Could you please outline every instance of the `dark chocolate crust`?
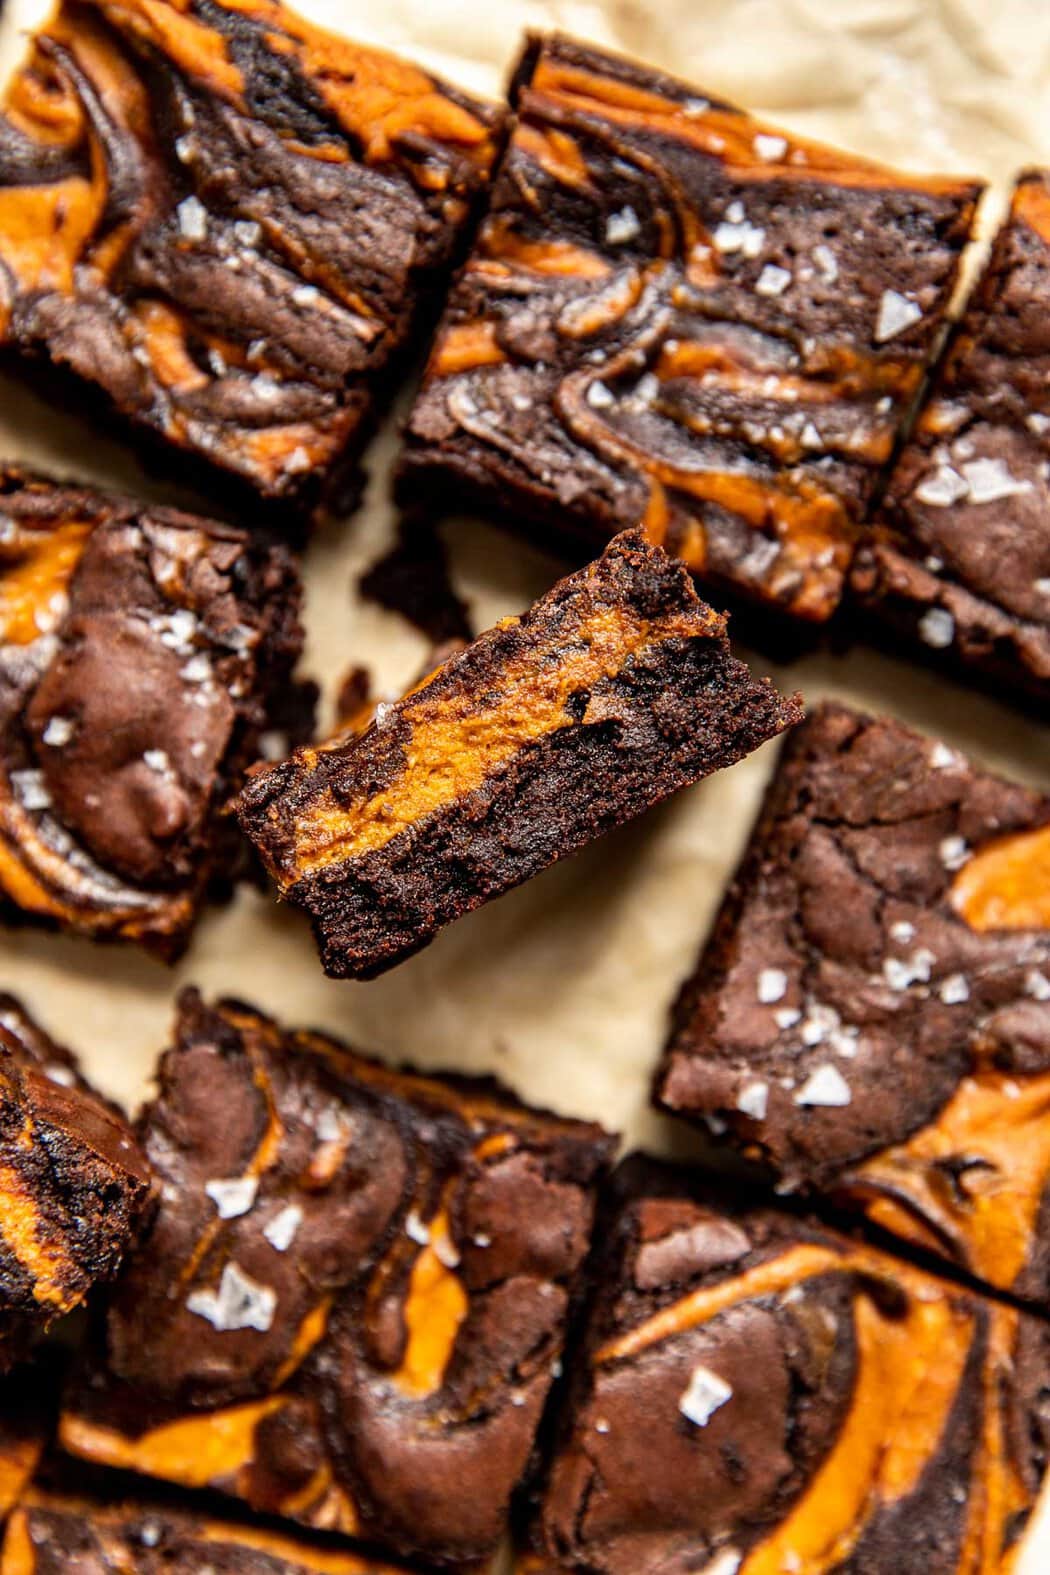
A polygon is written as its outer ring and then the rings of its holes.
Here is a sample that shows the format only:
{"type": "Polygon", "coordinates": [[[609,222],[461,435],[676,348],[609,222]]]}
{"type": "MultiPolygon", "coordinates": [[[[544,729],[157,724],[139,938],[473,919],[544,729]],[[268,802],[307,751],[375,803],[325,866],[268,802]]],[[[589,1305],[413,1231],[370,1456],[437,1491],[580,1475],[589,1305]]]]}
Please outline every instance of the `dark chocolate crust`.
{"type": "Polygon", "coordinates": [[[224,5],[222,1],[70,0],[36,37],[29,61],[13,80],[0,123],[0,343],[90,384],[86,404],[105,407],[217,477],[235,478],[255,495],[298,512],[312,512],[334,491],[365,431],[377,388],[418,319],[420,305],[445,275],[495,154],[500,117],[408,63],[323,32],[273,0],[224,5]]]}
{"type": "Polygon", "coordinates": [[[534,1555],[522,1569],[568,1575],[688,1575],[775,1575],[819,1569],[842,1575],[885,1575],[892,1570],[954,1575],[982,1566],[995,1570],[1022,1539],[1047,1459],[1050,1329],[1042,1321],[760,1203],[726,1202],[718,1183],[629,1161],[604,1222],[594,1296],[533,1528],[534,1555]]]}
{"type": "Polygon", "coordinates": [[[112,1504],[35,1491],[30,1493],[12,1516],[0,1553],[0,1575],[67,1575],[72,1569],[83,1575],[217,1575],[408,1575],[407,1566],[395,1566],[369,1555],[281,1535],[270,1528],[242,1525],[201,1512],[133,1502],[112,1504]]]}
{"type": "Polygon", "coordinates": [[[891,478],[884,511],[858,553],[851,579],[852,592],[874,620],[876,639],[903,637],[928,659],[984,679],[1008,699],[1025,696],[1046,702],[1050,694],[1050,331],[1045,305],[1050,291],[1050,173],[1035,170],[1022,175],[1015,188],[1010,215],[995,241],[988,267],[957,330],[915,432],[891,478]]]}
{"type": "MultiPolygon", "coordinates": [[[[12,996],[0,995],[0,1372],[24,1355],[31,1341],[81,1302],[94,1285],[112,1277],[141,1227],[150,1199],[151,1172],[126,1120],[86,1085],[70,1052],[55,1044],[12,996]]],[[[9,1392],[0,1387],[0,1409],[9,1392]]]]}
{"type": "Polygon", "coordinates": [[[155,1226],[114,1290],[97,1351],[65,1407],[60,1438],[67,1449],[91,1460],[236,1495],[261,1511],[359,1535],[409,1558],[464,1565],[490,1555],[503,1531],[513,1490],[526,1470],[591,1231],[595,1187],[611,1156],[612,1140],[597,1127],[531,1111],[494,1085],[424,1078],[386,1069],[321,1036],[286,1032],[250,1009],[228,1001],[210,1009],[191,991],[181,997],[176,1047],[161,1062],[159,1097],[143,1116],[143,1141],[162,1184],[155,1226]]]}
{"type": "Polygon", "coordinates": [[[219,813],[261,751],[260,738],[288,712],[295,689],[290,672],[302,646],[296,562],[284,547],[258,547],[243,532],[178,512],[0,467],[0,860],[0,899],[5,917],[44,921],[93,938],[133,939],[170,959],[182,951],[209,880],[229,861],[230,840],[219,813]]]}
{"type": "Polygon", "coordinates": [[[490,507],[594,542],[640,522],[710,584],[804,620],[824,621],[838,605],[858,527],[937,341],[980,189],[971,182],[909,175],[791,136],[668,77],[564,38],[533,39],[515,78],[516,125],[494,184],[491,208],[454,290],[408,430],[401,474],[403,496],[429,495],[438,482],[490,507]]]}
{"type": "Polygon", "coordinates": [[[238,816],[282,892],[310,914],[325,968],[332,976],[372,977],[426,945],[439,929],[699,778],[733,763],[796,719],[801,711],[730,655],[724,620],[698,600],[686,569],[635,532],[620,535],[594,564],[557,584],[519,620],[507,620],[452,657],[395,706],[381,708],[374,725],[359,738],[308,751],[250,780],[237,805],[238,816]]]}
{"type": "Polygon", "coordinates": [[[692,979],[682,991],[656,1091],[664,1106],[685,1115],[721,1117],[747,1152],[770,1163],[788,1188],[824,1189],[894,1231],[946,1255],[996,1287],[1047,1303],[1050,1283],[1050,798],[983,772],[955,751],[898,724],[829,705],[815,712],[789,739],[744,859],[692,979]]]}
{"type": "MultiPolygon", "coordinates": [[[[63,1352],[46,1342],[37,1351],[34,1360],[24,1362],[0,1378],[0,1525],[23,1497],[38,1469],[57,1426],[61,1382],[66,1366],[63,1352]]],[[[5,1574],[0,1560],[0,1575],[5,1574]]]]}

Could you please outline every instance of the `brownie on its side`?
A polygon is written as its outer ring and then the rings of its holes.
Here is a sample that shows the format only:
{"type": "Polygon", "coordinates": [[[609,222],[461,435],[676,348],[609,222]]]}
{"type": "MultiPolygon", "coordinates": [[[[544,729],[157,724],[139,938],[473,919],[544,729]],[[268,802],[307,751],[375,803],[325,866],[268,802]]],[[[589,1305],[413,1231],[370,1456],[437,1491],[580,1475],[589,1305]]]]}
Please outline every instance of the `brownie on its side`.
{"type": "Polygon", "coordinates": [[[150,1169],[124,1118],[82,1081],[71,1053],[54,1044],[11,996],[0,995],[0,1371],[22,1356],[36,1334],[81,1303],[94,1284],[112,1277],[136,1236],[150,1198],[150,1169]]]}
{"type": "Polygon", "coordinates": [[[290,706],[291,670],[301,648],[298,571],[286,549],[256,547],[244,533],[196,517],[0,468],[0,914],[47,921],[84,936],[133,939],[170,959],[183,948],[208,882],[228,860],[230,832],[220,833],[219,812],[260,752],[260,736],[290,706]]]}
{"type": "Polygon", "coordinates": [[[535,1556],[522,1567],[538,1574],[632,1575],[659,1570],[661,1575],[789,1575],[833,1570],[848,1575],[959,1575],[1012,1570],[1047,1459],[1050,1329],[1042,1320],[964,1290],[873,1249],[758,1203],[724,1202],[720,1185],[630,1162],[620,1177],[618,1204],[604,1227],[593,1301],[534,1526],[535,1556]]]}
{"type": "Polygon", "coordinates": [[[612,1141],[600,1128],[529,1110],[493,1084],[395,1073],[317,1035],[287,1032],[248,1008],[228,1001],[210,1009],[190,991],[181,996],[176,1045],[161,1062],[159,1097],[143,1116],[144,1144],[162,1184],[156,1224],[115,1288],[97,1350],[63,1412],[60,1441],[75,1455],[191,1486],[221,1489],[266,1512],[345,1532],[430,1563],[467,1564],[491,1554],[504,1528],[511,1494],[526,1469],[591,1231],[595,1187],[610,1158],[612,1141]]]}
{"type": "Polygon", "coordinates": [[[337,485],[393,356],[406,343],[421,301],[441,280],[495,155],[500,117],[406,62],[319,30],[273,0],[68,0],[37,36],[29,61],[14,78],[0,120],[0,342],[86,381],[85,395],[200,465],[296,511],[315,509],[337,485]]]}
{"type": "Polygon", "coordinates": [[[900,1235],[942,1253],[994,1286],[1046,1303],[1050,1297],[1050,798],[980,771],[955,751],[893,722],[826,705],[791,736],[751,841],[694,977],[683,991],[656,1093],[665,1107],[681,1114],[722,1118],[749,1154],[769,1161],[789,1189],[822,1189],[900,1235]]]}
{"type": "Polygon", "coordinates": [[[730,655],[723,618],[698,601],[686,570],[634,531],[619,536],[597,562],[557,584],[520,619],[505,620],[445,663],[394,706],[382,707],[363,736],[308,749],[250,779],[237,804],[239,819],[284,895],[310,913],[326,972],[338,977],[370,978],[420,949],[444,926],[694,781],[736,761],[799,717],[800,710],[730,655]]]}
{"type": "Polygon", "coordinates": [[[531,42],[514,81],[518,120],[494,185],[492,206],[450,302],[409,427],[402,472],[405,494],[432,492],[435,480],[505,513],[600,540],[645,518],[648,530],[712,584],[800,619],[825,621],[839,602],[858,527],[938,338],[979,193],[973,182],[909,175],[790,135],[672,79],[556,36],[531,42]]]}
{"type": "Polygon", "coordinates": [[[240,1525],[186,1509],[130,1503],[116,1505],[32,1490],[11,1517],[0,1552],[0,1575],[67,1575],[73,1568],[81,1575],[223,1575],[407,1575],[404,1565],[396,1567],[367,1555],[279,1535],[268,1528],[240,1525]]]}
{"type": "Polygon", "coordinates": [[[885,509],[858,554],[850,583],[856,598],[893,635],[905,634],[926,656],[989,678],[1008,699],[1026,694],[1045,701],[1050,697],[1050,315],[1050,172],[1028,172],[1016,185],[1010,216],[997,237],[986,272],[957,331],[916,430],[891,478],[885,509]]]}

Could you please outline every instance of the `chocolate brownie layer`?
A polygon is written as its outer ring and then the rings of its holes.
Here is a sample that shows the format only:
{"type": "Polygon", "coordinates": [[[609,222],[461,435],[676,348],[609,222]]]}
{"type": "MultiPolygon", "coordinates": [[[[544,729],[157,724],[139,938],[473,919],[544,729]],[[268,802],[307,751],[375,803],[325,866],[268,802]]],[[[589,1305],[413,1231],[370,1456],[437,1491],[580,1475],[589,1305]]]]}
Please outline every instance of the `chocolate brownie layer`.
{"type": "Polygon", "coordinates": [[[625,533],[590,567],[560,582],[521,618],[506,620],[450,659],[394,706],[380,708],[374,725],[359,738],[300,751],[284,764],[251,779],[238,803],[238,816],[284,895],[310,913],[326,971],[335,976],[371,977],[425,946],[439,929],[693,781],[734,762],[797,718],[800,707],[751,675],[729,652],[724,620],[697,599],[687,572],[637,533],[625,533]]]}
{"type": "Polygon", "coordinates": [[[57,1349],[45,1345],[37,1353],[36,1360],[22,1364],[0,1378],[0,1524],[22,1498],[38,1468],[57,1425],[60,1385],[65,1363],[57,1349]]]}
{"type": "Polygon", "coordinates": [[[839,602],[856,530],[938,337],[980,189],[970,182],[905,174],[788,134],[676,81],[562,37],[532,41],[514,82],[518,118],[476,247],[455,287],[408,430],[402,484],[409,495],[443,481],[496,508],[595,540],[640,523],[712,584],[809,620],[827,620],[839,602]]]}
{"type": "Polygon", "coordinates": [[[260,733],[290,705],[292,667],[301,647],[298,574],[285,549],[254,547],[243,533],[192,516],[0,468],[0,903],[8,916],[45,920],[84,935],[138,940],[167,957],[181,951],[208,881],[224,858],[217,814],[259,752],[260,733]]]}
{"type": "Polygon", "coordinates": [[[1045,306],[1050,290],[1050,174],[1030,171],[1018,180],[1009,217],[996,239],[988,268],[956,333],[928,403],[891,479],[885,510],[858,555],[851,581],[854,594],[884,627],[883,637],[905,635],[926,655],[989,678],[1008,697],[1024,693],[1046,701],[1050,693],[1050,327],[1045,306]]]}
{"type": "Polygon", "coordinates": [[[269,1529],[238,1525],[201,1513],[135,1503],[114,1505],[32,1491],[11,1517],[0,1553],[0,1575],[66,1575],[75,1568],[79,1575],[200,1575],[408,1575],[404,1566],[394,1567],[371,1556],[278,1535],[269,1529]]]}
{"type": "Polygon", "coordinates": [[[0,995],[0,1370],[22,1355],[33,1337],[80,1303],[94,1284],[113,1276],[140,1226],[150,1193],[150,1169],[125,1120],[84,1083],[69,1052],[54,1044],[11,996],[0,995]]]}
{"type": "Polygon", "coordinates": [[[97,1352],[67,1404],[60,1433],[66,1449],[97,1462],[237,1495],[258,1509],[364,1537],[410,1557],[455,1564],[487,1557],[501,1536],[512,1491],[526,1469],[591,1230],[594,1187],[610,1155],[611,1140],[596,1127],[531,1111],[493,1085],[430,1079],[385,1069],[320,1036],[287,1032],[234,1002],[209,1009],[191,991],[181,998],[176,1047],[161,1062],[159,1097],[143,1116],[144,1144],[163,1185],[155,1226],[115,1289],[97,1352]]]}
{"type": "Polygon", "coordinates": [[[170,446],[284,504],[311,509],[332,485],[372,403],[377,380],[408,336],[422,298],[443,275],[494,156],[499,117],[406,62],[319,30],[273,0],[96,0],[65,4],[37,36],[28,63],[14,78],[0,123],[0,341],[87,381],[115,411],[170,446]]]}
{"type": "Polygon", "coordinates": [[[657,1093],[664,1106],[686,1115],[721,1117],[749,1154],[768,1160],[789,1188],[823,1188],[899,1234],[946,1255],[997,1287],[1045,1302],[1050,1295],[1050,798],[982,772],[954,750],[897,724],[826,705],[791,736],[743,862],[692,980],[682,993],[657,1093]]]}
{"type": "Polygon", "coordinates": [[[726,1204],[716,1183],[707,1189],[686,1175],[628,1166],[605,1228],[594,1296],[534,1529],[535,1555],[523,1567],[536,1573],[741,1575],[882,1575],[904,1570],[940,1575],[1012,1570],[1047,1459],[1050,1331],[1044,1321],[970,1293],[869,1248],[761,1205],[726,1204]]]}

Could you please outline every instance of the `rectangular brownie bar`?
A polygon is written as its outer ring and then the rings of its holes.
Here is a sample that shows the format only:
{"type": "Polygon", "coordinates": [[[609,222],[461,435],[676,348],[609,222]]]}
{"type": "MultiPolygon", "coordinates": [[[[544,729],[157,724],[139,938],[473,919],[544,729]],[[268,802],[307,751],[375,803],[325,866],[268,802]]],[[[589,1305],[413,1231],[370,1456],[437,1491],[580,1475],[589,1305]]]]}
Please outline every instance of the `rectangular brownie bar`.
{"type": "MultiPolygon", "coordinates": [[[[23,1356],[34,1338],[82,1302],[94,1285],[112,1277],[139,1231],[150,1197],[150,1169],[125,1119],[85,1083],[70,1052],[55,1044],[12,996],[0,995],[0,1373],[23,1356]]],[[[0,1415],[6,1393],[0,1386],[0,1415]]]]}
{"type": "Polygon", "coordinates": [[[0,136],[0,343],[85,381],[88,406],[107,408],[201,470],[203,479],[235,478],[254,495],[291,509],[313,511],[331,493],[365,430],[378,386],[447,269],[495,154],[501,116],[404,61],[320,30],[274,0],[70,0],[37,34],[31,55],[8,91],[0,136]]]}
{"type": "Polygon", "coordinates": [[[724,1187],[678,1172],[628,1164],[604,1228],[593,1297],[533,1530],[534,1554],[520,1567],[534,1575],[637,1575],[641,1570],[712,1575],[808,1575],[831,1570],[855,1575],[958,1575],[1014,1569],[1048,1455],[1046,1412],[1050,1325],[807,1221],[756,1203],[724,1200],[724,1187]]]}
{"type": "Polygon", "coordinates": [[[212,1513],[177,1506],[97,1501],[48,1491],[32,1490],[10,1518],[0,1551],[0,1575],[91,1575],[215,1575],[408,1575],[406,1566],[394,1566],[372,1555],[280,1535],[270,1527],[243,1525],[216,1518],[212,1513]]]}
{"type": "Polygon", "coordinates": [[[992,1285],[1050,1306],[1050,797],[991,776],[950,748],[896,723],[829,705],[814,713],[789,741],[744,859],[692,979],[683,990],[657,1088],[659,1102],[680,1114],[728,1122],[735,1142],[773,1167],[787,1189],[822,1190],[901,1236],[944,1255],[992,1285]]]}
{"type": "Polygon", "coordinates": [[[370,978],[425,946],[439,929],[701,777],[733,763],[799,717],[800,709],[730,655],[724,620],[698,600],[686,570],[636,533],[624,533],[589,567],[558,583],[520,619],[505,620],[445,663],[394,706],[382,707],[364,735],[300,751],[287,762],[251,778],[237,804],[238,816],[282,893],[310,914],[326,971],[336,977],[370,978]]]}
{"type": "Polygon", "coordinates": [[[229,862],[230,833],[220,828],[219,812],[260,752],[260,739],[295,700],[291,670],[301,648],[299,571],[285,548],[255,546],[244,533],[204,519],[0,467],[0,912],[5,918],[42,920],[83,936],[136,940],[168,959],[182,951],[211,877],[229,862]]]}
{"type": "Polygon", "coordinates": [[[1046,308],[1050,290],[1050,172],[1033,170],[1019,177],[1008,218],[998,234],[986,271],[957,330],[916,429],[891,478],[885,507],[858,554],[851,580],[853,593],[875,621],[877,637],[894,641],[901,635],[927,656],[988,680],[1008,699],[1028,695],[1045,703],[1050,697],[1050,327],[1046,308]]]}
{"type": "Polygon", "coordinates": [[[319,1035],[289,1032],[245,1006],[225,1001],[211,1009],[187,991],[180,998],[176,1042],[161,1063],[159,1096],[142,1118],[143,1142],[162,1184],[156,1223],[114,1290],[97,1350],[66,1404],[60,1434],[64,1448],[91,1461],[237,1496],[258,1510],[354,1535],[427,1563],[470,1564],[490,1556],[504,1530],[511,1494],[526,1470],[591,1233],[595,1188],[611,1157],[612,1141],[600,1128],[528,1109],[492,1083],[427,1078],[384,1068],[319,1035]]]}
{"type": "Polygon", "coordinates": [[[838,606],[858,527],[937,341],[980,190],[972,181],[907,174],[794,136],[661,74],[563,37],[532,40],[513,81],[518,120],[494,184],[491,208],[451,298],[408,429],[401,483],[407,496],[442,483],[492,508],[595,540],[640,522],[710,584],[804,620],[823,622],[838,606]]]}

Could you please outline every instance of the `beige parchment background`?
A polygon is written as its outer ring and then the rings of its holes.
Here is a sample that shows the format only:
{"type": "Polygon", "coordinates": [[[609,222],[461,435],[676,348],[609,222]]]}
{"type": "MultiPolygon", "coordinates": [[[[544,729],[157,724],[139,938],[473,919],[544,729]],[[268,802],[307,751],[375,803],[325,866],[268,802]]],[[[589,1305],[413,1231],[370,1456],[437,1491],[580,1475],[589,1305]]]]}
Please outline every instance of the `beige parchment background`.
{"type": "MultiPolygon", "coordinates": [[[[0,933],[0,986],[15,990],[51,1030],[75,1047],[98,1084],[133,1108],[143,1096],[168,1031],[173,990],[191,980],[208,993],[237,993],[293,1023],[328,1028],[363,1048],[424,1066],[496,1072],[527,1098],[602,1121],[650,1147],[688,1152],[697,1139],[647,1110],[647,1081],[662,1041],[668,1006],[692,960],[743,843],[773,758],[768,749],[447,930],[429,950],[377,982],[359,984],[325,981],[300,916],[251,891],[206,916],[185,959],[174,972],[137,954],[26,930],[0,933]]],[[[318,21],[400,50],[474,91],[497,95],[527,27],[557,27],[643,57],[806,132],[912,167],[981,173],[1002,193],[1019,165],[1050,161],[1050,3],[1038,0],[387,0],[311,0],[300,7],[318,21]]],[[[416,673],[426,644],[405,622],[355,598],[355,579],[391,539],[387,478],[396,449],[396,410],[368,456],[370,484],[363,508],[314,543],[305,563],[308,644],[303,668],[331,688],[353,661],[370,666],[381,689],[393,694],[416,673]]],[[[816,656],[774,674],[783,685],[887,710],[1018,778],[1050,784],[1050,730],[904,663],[857,650],[842,658],[816,656]]],[[[170,500],[176,495],[146,478],[128,452],[0,379],[0,455],[170,500]]],[[[525,606],[563,571],[557,561],[475,521],[456,519],[444,526],[455,578],[479,628],[525,606]]],[[[21,33],[48,0],[8,0],[0,31],[0,71],[18,57],[21,33]]],[[[1029,1544],[1019,1575],[1045,1575],[1050,1563],[1050,1512],[1029,1544]]]]}

